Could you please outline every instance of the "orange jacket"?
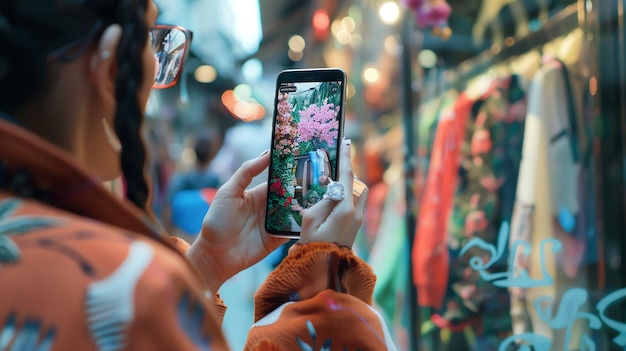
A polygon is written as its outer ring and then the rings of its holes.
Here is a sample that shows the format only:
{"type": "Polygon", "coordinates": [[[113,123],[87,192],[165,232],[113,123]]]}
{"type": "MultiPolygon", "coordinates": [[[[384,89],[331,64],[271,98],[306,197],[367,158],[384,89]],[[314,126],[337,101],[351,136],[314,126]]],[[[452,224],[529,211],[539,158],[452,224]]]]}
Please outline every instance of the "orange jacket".
{"type": "MultiPolygon", "coordinates": [[[[228,346],[221,331],[221,320],[226,309],[219,298],[209,293],[195,270],[183,256],[188,244],[174,238],[163,235],[151,219],[134,206],[117,198],[76,165],[66,153],[16,125],[0,119],[0,350],[135,350],[227,350],[228,346]]],[[[242,336],[249,333],[247,350],[298,350],[310,346],[315,351],[329,345],[331,350],[378,350],[393,349],[382,320],[369,306],[375,279],[371,269],[348,249],[327,243],[294,246],[290,254],[258,291],[255,297],[256,323],[250,331],[242,330],[242,336]]]]}
{"type": "Polygon", "coordinates": [[[461,93],[455,104],[442,114],[438,125],[423,195],[420,206],[412,251],[413,277],[418,293],[418,305],[436,308],[440,308],[444,298],[448,283],[449,270],[448,233],[447,225],[453,205],[453,201],[460,162],[461,148],[464,137],[468,117],[474,102],[466,93],[461,93]]]}

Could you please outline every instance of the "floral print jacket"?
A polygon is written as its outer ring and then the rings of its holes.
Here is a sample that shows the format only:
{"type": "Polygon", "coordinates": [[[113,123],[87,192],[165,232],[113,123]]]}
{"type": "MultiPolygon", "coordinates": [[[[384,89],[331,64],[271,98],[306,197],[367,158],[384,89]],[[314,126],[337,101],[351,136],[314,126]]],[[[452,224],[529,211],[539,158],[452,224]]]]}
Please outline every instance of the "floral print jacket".
{"type": "MultiPolygon", "coordinates": [[[[209,293],[196,272],[183,256],[188,244],[163,234],[137,208],[118,199],[72,161],[66,153],[16,125],[0,119],[0,351],[37,350],[43,351],[90,350],[227,350],[228,346],[221,331],[221,321],[226,308],[218,297],[209,293]]],[[[247,350],[380,350],[393,349],[383,322],[370,305],[375,279],[371,268],[347,249],[328,243],[294,245],[290,254],[268,278],[255,297],[256,323],[251,330],[241,330],[242,336],[248,334],[247,350]]]]}

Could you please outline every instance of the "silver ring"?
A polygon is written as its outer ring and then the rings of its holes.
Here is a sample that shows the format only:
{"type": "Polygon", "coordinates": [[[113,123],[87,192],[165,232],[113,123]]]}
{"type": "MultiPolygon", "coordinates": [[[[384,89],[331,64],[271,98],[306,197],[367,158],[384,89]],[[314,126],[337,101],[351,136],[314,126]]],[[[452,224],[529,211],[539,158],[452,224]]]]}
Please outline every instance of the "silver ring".
{"type": "Polygon", "coordinates": [[[326,192],[323,197],[325,199],[329,199],[333,201],[341,201],[344,199],[345,195],[345,191],[344,186],[340,183],[336,182],[331,179],[329,184],[326,189],[326,192]]]}

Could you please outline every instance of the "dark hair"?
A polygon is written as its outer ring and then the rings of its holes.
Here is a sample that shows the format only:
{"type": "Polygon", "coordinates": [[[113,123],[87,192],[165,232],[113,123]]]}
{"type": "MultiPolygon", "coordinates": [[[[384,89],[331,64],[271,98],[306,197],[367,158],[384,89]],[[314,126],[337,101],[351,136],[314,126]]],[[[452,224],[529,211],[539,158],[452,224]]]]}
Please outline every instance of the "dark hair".
{"type": "MultiPolygon", "coordinates": [[[[144,107],[139,105],[138,93],[143,80],[143,54],[148,36],[148,29],[144,23],[148,0],[87,0],[80,2],[65,0],[1,0],[0,5],[0,74],[0,111],[12,114],[45,91],[47,79],[51,77],[56,60],[49,62],[51,52],[67,46],[71,50],[92,44],[106,26],[115,23],[121,25],[123,32],[117,51],[118,73],[116,84],[117,108],[115,122],[115,130],[122,145],[121,166],[127,187],[127,199],[151,214],[148,204],[150,194],[148,182],[145,175],[146,151],[141,135],[141,127],[144,107]]],[[[59,61],[71,59],[68,53],[60,56],[59,61]]]]}
{"type": "Polygon", "coordinates": [[[204,131],[198,133],[195,140],[194,147],[194,151],[196,155],[197,163],[201,165],[205,165],[207,163],[212,160],[215,155],[217,147],[218,140],[214,134],[208,131],[204,131]]]}

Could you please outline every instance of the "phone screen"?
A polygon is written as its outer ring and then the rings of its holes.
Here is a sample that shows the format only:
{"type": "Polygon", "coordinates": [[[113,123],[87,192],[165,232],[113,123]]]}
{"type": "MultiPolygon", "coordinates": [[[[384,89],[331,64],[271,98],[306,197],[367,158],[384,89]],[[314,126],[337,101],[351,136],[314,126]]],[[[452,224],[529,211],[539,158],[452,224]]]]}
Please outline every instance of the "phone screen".
{"type": "Polygon", "coordinates": [[[297,238],[300,234],[302,222],[301,211],[313,205],[321,200],[326,190],[325,177],[337,180],[338,156],[343,127],[343,106],[345,91],[345,72],[335,69],[323,69],[321,70],[294,70],[281,72],[277,81],[270,166],[268,174],[268,196],[265,226],[268,233],[279,236],[297,238]]]}

